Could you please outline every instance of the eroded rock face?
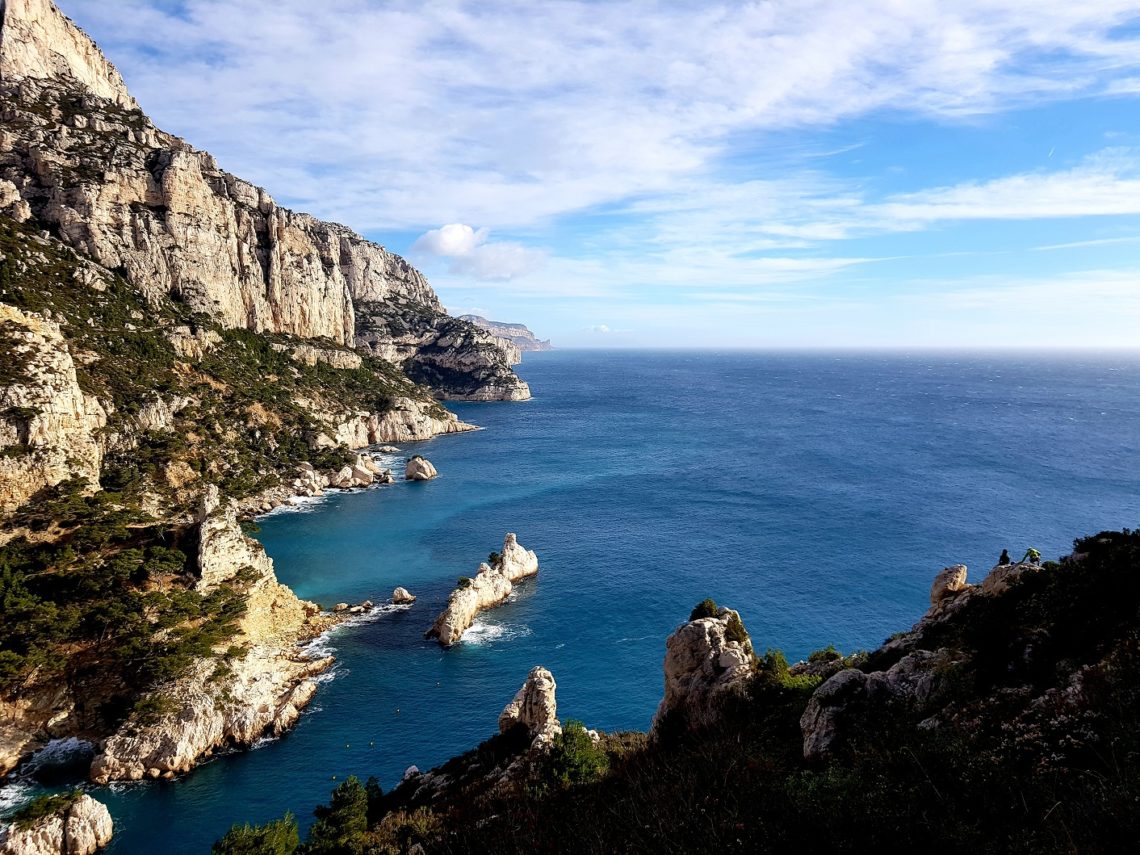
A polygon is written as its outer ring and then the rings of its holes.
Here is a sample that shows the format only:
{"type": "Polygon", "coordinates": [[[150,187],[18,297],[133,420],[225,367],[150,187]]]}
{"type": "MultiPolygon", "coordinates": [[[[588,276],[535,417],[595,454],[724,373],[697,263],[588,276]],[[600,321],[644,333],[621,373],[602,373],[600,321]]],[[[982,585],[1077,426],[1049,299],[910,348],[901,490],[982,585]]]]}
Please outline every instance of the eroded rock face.
{"type": "Polygon", "coordinates": [[[0,855],[93,855],[109,843],[113,834],[113,823],[109,812],[105,805],[85,794],[80,796],[67,810],[60,814],[43,818],[27,829],[20,829],[14,824],[0,830],[0,855]]]}
{"type": "Polygon", "coordinates": [[[481,563],[475,577],[465,585],[460,585],[450,595],[447,607],[437,618],[433,626],[425,635],[429,638],[437,638],[443,646],[451,646],[460,640],[464,632],[471,626],[479,612],[502,603],[510,594],[514,583],[524,578],[537,574],[539,566],[536,554],[520,545],[514,533],[507,533],[499,560],[494,566],[485,563],[481,563]]]}
{"type": "Polygon", "coordinates": [[[936,651],[920,650],[908,654],[887,670],[865,673],[856,669],[845,669],[827,680],[814,692],[800,720],[805,760],[816,761],[830,758],[859,727],[859,717],[870,709],[881,709],[889,705],[901,706],[909,713],[920,713],[932,706],[954,665],[965,657],[954,651],[942,649],[936,651]]]}
{"type": "Polygon", "coordinates": [[[272,564],[261,545],[243,533],[238,522],[236,502],[228,501],[222,503],[217,485],[210,485],[205,491],[199,518],[199,531],[200,535],[198,556],[199,578],[196,587],[199,592],[207,593],[222,583],[231,580],[243,570],[251,571],[258,579],[273,575],[272,564]]]}
{"type": "Polygon", "coordinates": [[[409,481],[423,481],[430,480],[438,476],[438,472],[432,463],[421,456],[416,456],[409,459],[406,464],[405,471],[405,479],[409,481]]]}
{"type": "Polygon", "coordinates": [[[498,720],[500,733],[505,733],[519,725],[525,726],[533,740],[532,747],[550,745],[557,734],[561,733],[561,724],[557,718],[556,683],[551,672],[542,666],[535,666],[514,698],[503,710],[498,720]]]}
{"type": "Polygon", "coordinates": [[[752,643],[736,611],[721,607],[716,617],[705,617],[690,621],[679,628],[668,639],[664,666],[665,692],[654,718],[650,734],[651,738],[659,736],[666,721],[679,722],[689,728],[697,728],[712,723],[717,717],[716,700],[724,693],[741,686],[755,671],[752,643]]]}
{"type": "Polygon", "coordinates": [[[462,422],[454,415],[441,407],[406,397],[401,397],[393,400],[389,409],[381,414],[366,412],[347,414],[339,417],[333,430],[334,438],[329,439],[328,445],[343,444],[353,448],[360,448],[381,443],[420,441],[436,436],[475,430],[474,426],[462,422]]]}
{"type": "Polygon", "coordinates": [[[509,341],[522,352],[547,351],[552,349],[551,342],[538,340],[532,331],[523,324],[492,321],[480,316],[467,314],[459,316],[460,320],[468,321],[486,330],[497,337],[509,341]]]}
{"type": "Polygon", "coordinates": [[[97,489],[103,452],[98,433],[107,424],[107,414],[96,398],[84,394],[78,383],[75,364],[59,325],[39,315],[0,303],[0,356],[9,382],[0,385],[0,451],[8,452],[0,455],[0,516],[10,513],[44,487],[53,486],[71,478],[81,478],[97,489]]]}

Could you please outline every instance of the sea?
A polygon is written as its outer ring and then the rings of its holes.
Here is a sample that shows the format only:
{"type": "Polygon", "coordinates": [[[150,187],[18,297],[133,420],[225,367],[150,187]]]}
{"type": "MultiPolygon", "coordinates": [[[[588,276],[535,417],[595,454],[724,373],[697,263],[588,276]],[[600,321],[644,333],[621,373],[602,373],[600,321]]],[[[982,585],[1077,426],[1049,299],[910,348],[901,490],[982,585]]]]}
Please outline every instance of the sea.
{"type": "MultiPolygon", "coordinates": [[[[386,600],[397,585],[419,597],[411,608],[381,608],[316,642],[338,660],[293,733],[219,758],[177,781],[90,788],[112,811],[116,831],[110,853],[202,853],[235,822],[264,822],[292,811],[304,828],[331,788],[351,774],[392,788],[412,765],[425,770],[493,735],[499,713],[536,664],[555,673],[559,715],[607,731],[647,729],[662,694],[665,640],[706,596],[739,611],[758,650],[781,648],[791,662],[831,643],[845,652],[873,648],[923,615],[936,572],[962,562],[978,582],[1006,548],[1016,558],[1031,546],[1053,559],[1068,553],[1074,537],[1140,524],[1140,354],[559,351],[527,354],[519,370],[535,394],[527,403],[452,404],[458,415],[482,430],[403,446],[395,463],[416,452],[436,464],[439,479],[334,494],[261,518],[259,534],[283,583],[320,604],[386,600]],[[446,651],[423,636],[460,576],[472,576],[509,531],[540,557],[539,576],[520,584],[507,604],[483,614],[458,646],[446,651]]],[[[38,786],[25,779],[0,791],[8,805],[28,797],[38,786]]]]}

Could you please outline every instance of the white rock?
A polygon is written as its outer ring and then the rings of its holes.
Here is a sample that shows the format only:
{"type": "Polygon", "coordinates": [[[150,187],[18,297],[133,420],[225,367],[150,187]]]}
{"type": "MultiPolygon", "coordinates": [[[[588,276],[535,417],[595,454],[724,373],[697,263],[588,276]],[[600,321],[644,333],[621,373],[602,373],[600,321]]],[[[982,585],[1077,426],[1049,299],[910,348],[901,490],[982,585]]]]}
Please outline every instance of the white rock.
{"type": "Polygon", "coordinates": [[[396,587],[393,592],[391,599],[393,603],[398,605],[405,604],[410,604],[416,602],[416,596],[412,595],[405,587],[396,587]]]}
{"type": "Polygon", "coordinates": [[[557,716],[556,683],[551,672],[542,666],[536,666],[530,672],[526,680],[513,699],[503,710],[498,720],[500,733],[504,733],[519,725],[524,725],[533,740],[532,747],[550,744],[556,735],[563,731],[557,716]]]}
{"type": "Polygon", "coordinates": [[[945,599],[969,587],[966,582],[967,576],[967,566],[959,564],[944,569],[936,576],[930,591],[930,601],[932,606],[938,605],[945,599]]]}
{"type": "Polygon", "coordinates": [[[409,481],[421,481],[430,480],[438,476],[436,468],[427,459],[417,455],[409,459],[406,464],[405,471],[405,479],[409,481]]]}
{"type": "Polygon", "coordinates": [[[20,829],[14,824],[0,829],[0,855],[92,855],[109,843],[113,834],[113,822],[106,805],[83,793],[64,813],[43,818],[27,829],[20,829]]]}

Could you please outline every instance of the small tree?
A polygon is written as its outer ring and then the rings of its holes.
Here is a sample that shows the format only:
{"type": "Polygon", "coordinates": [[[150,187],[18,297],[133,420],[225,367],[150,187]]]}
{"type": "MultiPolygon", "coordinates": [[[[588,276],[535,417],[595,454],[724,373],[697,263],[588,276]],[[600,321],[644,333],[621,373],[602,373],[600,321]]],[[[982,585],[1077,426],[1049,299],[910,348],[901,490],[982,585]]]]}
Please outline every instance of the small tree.
{"type": "Polygon", "coordinates": [[[224,837],[213,844],[212,851],[213,855],[294,855],[299,845],[299,836],[297,824],[293,815],[287,813],[284,818],[259,826],[247,824],[243,826],[234,825],[224,837]]]}
{"type": "Polygon", "coordinates": [[[582,722],[571,720],[566,723],[561,734],[555,737],[551,752],[551,766],[554,777],[565,786],[570,786],[593,782],[604,776],[609,768],[609,759],[605,751],[594,743],[582,722]]]}
{"type": "Polygon", "coordinates": [[[699,620],[698,619],[717,616],[719,610],[715,601],[709,597],[697,604],[689,616],[689,621],[699,620]]]}
{"type": "Polygon", "coordinates": [[[333,790],[329,805],[319,806],[314,812],[317,819],[310,830],[307,842],[300,850],[305,855],[344,855],[361,851],[362,839],[368,830],[368,794],[365,788],[355,776],[351,776],[333,790]]]}

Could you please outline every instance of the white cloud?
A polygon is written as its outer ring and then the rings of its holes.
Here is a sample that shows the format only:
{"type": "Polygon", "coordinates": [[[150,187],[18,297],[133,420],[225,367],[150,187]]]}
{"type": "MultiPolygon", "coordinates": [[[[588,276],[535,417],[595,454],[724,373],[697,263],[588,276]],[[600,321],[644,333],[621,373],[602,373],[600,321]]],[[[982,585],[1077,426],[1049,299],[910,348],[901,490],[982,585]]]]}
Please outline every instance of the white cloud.
{"type": "Polygon", "coordinates": [[[414,0],[327,0],[316,15],[311,0],[186,0],[170,5],[153,0],[63,0],[66,11],[95,33],[159,123],[215,153],[226,167],[261,183],[290,203],[362,229],[419,228],[442,222],[481,222],[493,227],[529,225],[545,218],[660,193],[710,172],[736,139],[769,131],[821,126],[883,110],[956,119],[1080,95],[1131,91],[1140,73],[1140,48],[1114,28],[1136,16],[1135,0],[958,0],[867,0],[855,4],[820,0],[678,4],[647,0],[624,3],[564,2],[537,5],[495,0],[423,4],[414,0]]]}
{"type": "Polygon", "coordinates": [[[511,280],[525,275],[541,267],[546,258],[545,253],[513,242],[488,242],[490,231],[484,228],[477,230],[467,224],[451,223],[424,233],[413,244],[410,252],[413,258],[431,256],[450,259],[449,272],[456,275],[472,277],[483,280],[511,280]]]}
{"type": "Polygon", "coordinates": [[[612,332],[611,328],[605,324],[599,324],[597,325],[593,325],[588,328],[590,332],[597,334],[606,335],[612,332]]]}

